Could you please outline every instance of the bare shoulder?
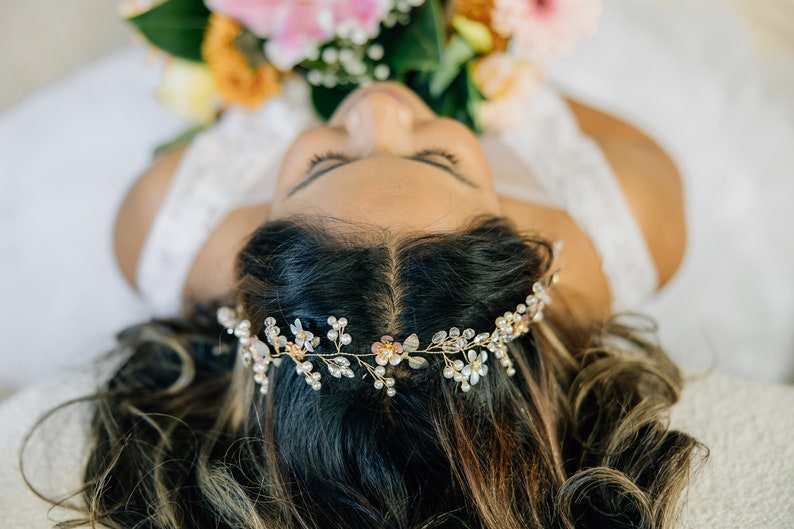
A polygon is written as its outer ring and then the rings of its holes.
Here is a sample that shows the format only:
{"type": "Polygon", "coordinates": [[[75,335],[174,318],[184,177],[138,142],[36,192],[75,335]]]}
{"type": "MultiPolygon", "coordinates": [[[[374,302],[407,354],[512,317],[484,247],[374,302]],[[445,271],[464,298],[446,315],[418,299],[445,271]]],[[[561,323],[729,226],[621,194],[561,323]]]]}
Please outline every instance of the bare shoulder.
{"type": "Polygon", "coordinates": [[[569,99],[569,104],[583,132],[598,142],[615,173],[629,203],[630,208],[644,235],[659,275],[659,286],[662,286],[672,278],[682,261],[686,246],[686,229],[683,192],[680,174],[674,162],[662,148],[642,131],[619,119],[569,99]]]}
{"type": "Polygon", "coordinates": [[[134,287],[139,257],[148,234],[184,152],[184,147],[166,153],[155,161],[130,189],[123,202],[116,217],[114,233],[114,251],[119,268],[128,282],[134,287]]]}

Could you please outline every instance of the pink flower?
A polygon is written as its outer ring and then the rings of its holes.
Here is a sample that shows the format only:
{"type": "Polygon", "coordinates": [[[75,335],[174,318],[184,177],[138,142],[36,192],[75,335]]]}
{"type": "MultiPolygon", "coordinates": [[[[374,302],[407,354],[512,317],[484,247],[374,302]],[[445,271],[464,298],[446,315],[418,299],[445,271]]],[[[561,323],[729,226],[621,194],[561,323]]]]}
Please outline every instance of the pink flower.
{"type": "Polygon", "coordinates": [[[271,63],[285,72],[315,53],[319,47],[341,33],[344,37],[369,39],[377,35],[381,21],[389,11],[386,0],[204,0],[210,9],[238,20],[248,29],[260,37],[267,40],[265,51],[271,63]]]}
{"type": "Polygon", "coordinates": [[[364,32],[367,37],[373,37],[377,35],[380,23],[388,12],[387,7],[387,3],[379,0],[343,0],[334,3],[335,24],[344,28],[357,29],[364,32]]]}
{"type": "Polygon", "coordinates": [[[529,60],[542,60],[567,54],[579,40],[592,35],[602,9],[601,0],[496,0],[492,14],[493,28],[504,37],[513,39],[517,55],[529,60]]]}
{"type": "Polygon", "coordinates": [[[399,364],[402,360],[403,345],[399,342],[394,342],[394,339],[390,336],[381,336],[381,341],[372,343],[371,350],[376,356],[375,360],[378,365],[384,366],[388,364],[395,365],[399,364]]]}
{"type": "Polygon", "coordinates": [[[472,75],[475,84],[487,99],[479,105],[478,116],[486,132],[498,133],[518,128],[526,118],[532,95],[542,82],[539,70],[528,62],[498,51],[489,55],[475,65],[472,75]]]}

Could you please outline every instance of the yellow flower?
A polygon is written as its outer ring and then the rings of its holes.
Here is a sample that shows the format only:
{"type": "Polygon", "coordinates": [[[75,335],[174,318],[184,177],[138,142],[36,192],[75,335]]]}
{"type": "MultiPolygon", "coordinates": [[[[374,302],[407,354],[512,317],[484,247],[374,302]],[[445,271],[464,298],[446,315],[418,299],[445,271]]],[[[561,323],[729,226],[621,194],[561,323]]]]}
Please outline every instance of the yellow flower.
{"type": "Polygon", "coordinates": [[[457,14],[452,20],[452,24],[458,34],[468,42],[477,53],[489,53],[493,48],[493,38],[487,26],[480,22],[474,21],[457,14]]]}
{"type": "Polygon", "coordinates": [[[236,43],[243,31],[241,26],[231,18],[216,14],[211,14],[202,47],[202,56],[210,69],[220,92],[228,103],[253,108],[280,92],[281,86],[278,71],[269,62],[253,67],[248,59],[238,48],[236,43]]]}
{"type": "Polygon", "coordinates": [[[492,14],[495,4],[495,0],[458,0],[455,5],[455,14],[471,21],[480,23],[488,29],[491,35],[492,44],[492,48],[497,51],[503,51],[507,49],[508,40],[495,31],[492,24],[492,14]]]}
{"type": "Polygon", "coordinates": [[[162,83],[157,93],[158,98],[164,106],[177,115],[183,118],[202,125],[214,121],[220,102],[218,91],[210,70],[203,64],[180,59],[172,59],[167,63],[164,73],[162,83]]]}

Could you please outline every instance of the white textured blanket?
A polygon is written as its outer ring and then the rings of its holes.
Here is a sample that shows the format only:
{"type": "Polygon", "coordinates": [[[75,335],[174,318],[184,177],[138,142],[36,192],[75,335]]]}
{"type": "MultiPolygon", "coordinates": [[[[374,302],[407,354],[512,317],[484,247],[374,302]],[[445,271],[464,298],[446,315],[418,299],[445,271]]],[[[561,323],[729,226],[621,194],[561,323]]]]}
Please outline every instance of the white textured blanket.
{"type": "Polygon", "coordinates": [[[673,410],[671,426],[692,434],[708,448],[709,456],[703,466],[695,471],[682,506],[682,528],[786,529],[794,527],[794,424],[794,388],[787,386],[773,386],[716,375],[691,377],[680,402],[673,410]]]}
{"type": "MultiPolygon", "coordinates": [[[[713,374],[691,378],[684,392],[682,400],[673,410],[671,426],[693,434],[709,448],[710,456],[695,473],[681,507],[681,529],[786,529],[794,526],[794,388],[754,383],[713,374]]],[[[77,373],[69,373],[20,393],[0,406],[0,512],[3,516],[3,526],[15,529],[47,529],[74,514],[62,508],[53,509],[29,490],[21,478],[18,465],[20,447],[25,435],[41,414],[63,402],[92,392],[101,373],[90,369],[77,373]]],[[[61,499],[80,488],[81,466],[86,456],[86,425],[88,418],[87,406],[81,403],[59,413],[34,437],[25,453],[26,469],[34,486],[51,497],[61,499]]]]}

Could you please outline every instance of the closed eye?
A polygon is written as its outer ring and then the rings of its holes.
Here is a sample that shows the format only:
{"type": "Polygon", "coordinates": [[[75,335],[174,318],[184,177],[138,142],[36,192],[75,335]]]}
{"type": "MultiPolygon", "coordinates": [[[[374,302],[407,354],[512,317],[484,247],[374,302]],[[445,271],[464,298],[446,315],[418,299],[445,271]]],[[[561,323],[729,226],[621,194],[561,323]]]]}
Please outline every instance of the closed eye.
{"type": "Polygon", "coordinates": [[[339,152],[330,151],[325,153],[313,155],[306,170],[307,177],[311,178],[315,176],[311,173],[320,167],[322,172],[332,169],[349,162],[350,158],[339,152]]]}
{"type": "MultiPolygon", "coordinates": [[[[330,151],[322,154],[315,154],[311,159],[306,171],[306,177],[292,189],[286,195],[290,196],[309,185],[322,175],[347,164],[359,160],[347,156],[339,152],[330,151]]],[[[454,154],[442,148],[427,148],[416,152],[412,155],[404,158],[433,166],[450,174],[463,183],[474,188],[479,188],[476,184],[466,177],[458,172],[459,158],[454,154]]]]}
{"type": "MultiPolygon", "coordinates": [[[[419,151],[408,157],[409,159],[424,162],[446,170],[457,170],[459,163],[459,158],[454,154],[443,148],[427,148],[419,151]]],[[[311,173],[321,166],[322,173],[350,162],[352,159],[342,153],[333,151],[330,151],[325,153],[313,155],[306,170],[307,178],[313,178],[315,176],[311,173]]]]}
{"type": "Polygon", "coordinates": [[[428,148],[417,152],[408,158],[430,164],[449,171],[450,170],[457,172],[459,164],[459,159],[456,155],[445,149],[435,147],[437,148],[428,148]]]}

